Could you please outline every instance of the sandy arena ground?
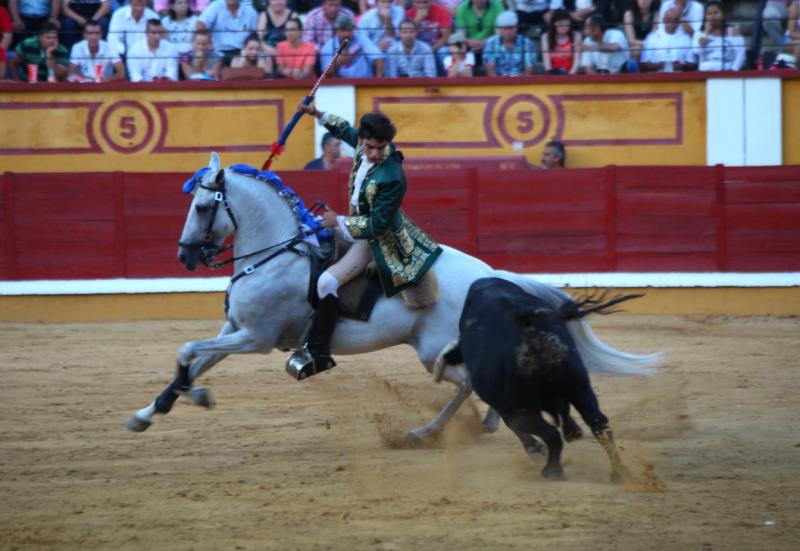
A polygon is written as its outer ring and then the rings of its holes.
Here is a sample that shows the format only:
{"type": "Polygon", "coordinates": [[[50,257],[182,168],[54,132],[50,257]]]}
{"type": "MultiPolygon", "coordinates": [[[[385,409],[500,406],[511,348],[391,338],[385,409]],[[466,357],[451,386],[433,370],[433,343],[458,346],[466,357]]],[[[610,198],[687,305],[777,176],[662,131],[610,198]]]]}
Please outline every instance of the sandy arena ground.
{"type": "Polygon", "coordinates": [[[341,357],[337,369],[299,384],[283,373],[284,353],[228,358],[201,381],[212,389],[219,405],[209,412],[183,402],[143,434],[128,433],[121,424],[135,410],[147,404],[171,378],[175,353],[185,340],[215,335],[218,322],[146,322],[67,325],[0,324],[0,549],[195,549],[199,550],[280,549],[609,549],[800,549],[800,370],[800,319],[620,316],[593,320],[594,327],[607,342],[631,352],[668,351],[669,361],[656,378],[595,377],[595,388],[637,480],[624,486],[610,485],[607,458],[591,437],[565,446],[566,482],[546,482],[507,429],[489,436],[476,431],[483,404],[468,402],[439,441],[418,449],[401,445],[406,430],[428,420],[452,393],[450,385],[434,385],[407,346],[358,357],[341,357]]]}

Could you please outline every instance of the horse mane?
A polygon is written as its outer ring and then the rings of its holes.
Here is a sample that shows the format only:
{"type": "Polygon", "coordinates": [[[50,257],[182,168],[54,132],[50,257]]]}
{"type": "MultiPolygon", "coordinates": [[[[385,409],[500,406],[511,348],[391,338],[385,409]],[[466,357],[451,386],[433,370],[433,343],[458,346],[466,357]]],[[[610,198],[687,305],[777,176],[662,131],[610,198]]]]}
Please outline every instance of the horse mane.
{"type": "MultiPolygon", "coordinates": [[[[327,238],[332,237],[331,230],[323,229],[311,209],[306,208],[302,200],[295,191],[284,184],[279,176],[272,171],[260,170],[245,164],[235,164],[227,167],[227,170],[268,184],[289,207],[294,216],[300,233],[305,234],[311,233],[315,234],[320,238],[327,238]]],[[[194,173],[192,177],[183,184],[182,189],[184,193],[191,194],[202,179],[211,169],[207,167],[203,167],[194,173]]]]}

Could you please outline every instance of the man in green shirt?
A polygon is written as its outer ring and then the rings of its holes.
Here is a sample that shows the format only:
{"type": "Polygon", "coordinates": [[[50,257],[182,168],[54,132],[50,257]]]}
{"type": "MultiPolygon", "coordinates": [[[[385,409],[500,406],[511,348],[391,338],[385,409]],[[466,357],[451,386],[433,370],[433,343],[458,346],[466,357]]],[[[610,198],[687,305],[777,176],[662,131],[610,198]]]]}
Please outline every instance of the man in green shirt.
{"type": "Polygon", "coordinates": [[[455,28],[464,32],[467,38],[467,43],[477,58],[482,51],[485,41],[495,33],[495,22],[498,15],[504,10],[503,3],[499,0],[464,0],[457,8],[455,16],[455,28]]]}
{"type": "Polygon", "coordinates": [[[390,297],[419,282],[442,252],[441,248],[399,209],[406,191],[406,180],[402,166],[403,156],[391,143],[396,133],[394,125],[384,114],[377,112],[365,114],[360,120],[358,128],[353,128],[345,119],[318,111],[315,107],[299,104],[298,110],[318,119],[333,136],[355,148],[355,155],[349,183],[348,215],[340,215],[328,209],[323,216],[323,226],[335,229],[338,236],[353,244],[345,255],[322,273],[317,282],[318,305],[304,346],[289,358],[286,369],[298,380],[336,366],[330,351],[330,342],[335,326],[338,307],[338,288],[362,273],[370,261],[375,261],[379,281],[386,296],[390,297]]]}
{"type": "Polygon", "coordinates": [[[36,65],[36,82],[57,81],[62,81],[66,79],[68,73],[69,59],[69,53],[65,47],[59,43],[57,27],[51,22],[44,22],[41,27],[38,35],[24,40],[17,45],[14,56],[11,61],[11,75],[14,80],[30,81],[28,65],[36,65]]]}

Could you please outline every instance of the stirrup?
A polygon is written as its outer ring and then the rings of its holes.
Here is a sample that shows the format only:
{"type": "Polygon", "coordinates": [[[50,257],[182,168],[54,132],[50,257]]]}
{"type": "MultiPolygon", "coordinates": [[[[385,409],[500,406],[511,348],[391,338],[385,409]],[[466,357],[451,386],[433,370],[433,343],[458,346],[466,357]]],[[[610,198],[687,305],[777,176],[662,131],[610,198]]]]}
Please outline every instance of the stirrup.
{"type": "Polygon", "coordinates": [[[336,363],[330,355],[323,355],[314,357],[305,346],[295,351],[287,360],[285,367],[287,373],[298,381],[330,369],[336,366],[336,363]]]}

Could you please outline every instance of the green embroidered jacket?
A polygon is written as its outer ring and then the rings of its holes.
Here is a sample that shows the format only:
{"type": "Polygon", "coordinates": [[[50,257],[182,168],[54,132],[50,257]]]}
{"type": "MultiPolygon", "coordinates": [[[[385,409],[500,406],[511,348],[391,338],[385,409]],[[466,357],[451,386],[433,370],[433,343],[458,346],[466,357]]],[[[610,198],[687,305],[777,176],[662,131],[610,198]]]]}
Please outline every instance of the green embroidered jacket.
{"type": "MultiPolygon", "coordinates": [[[[368,240],[371,252],[376,263],[379,277],[385,294],[390,297],[419,281],[430,268],[443,250],[399,208],[406,190],[406,181],[402,166],[402,154],[388,143],[382,160],[374,164],[367,173],[361,186],[357,209],[350,204],[350,213],[345,219],[345,225],[354,238],[368,240]]],[[[355,157],[349,181],[349,198],[353,195],[355,176],[359,167],[365,160],[363,148],[358,140],[358,132],[345,119],[329,114],[325,126],[334,136],[355,148],[355,157]]]]}

